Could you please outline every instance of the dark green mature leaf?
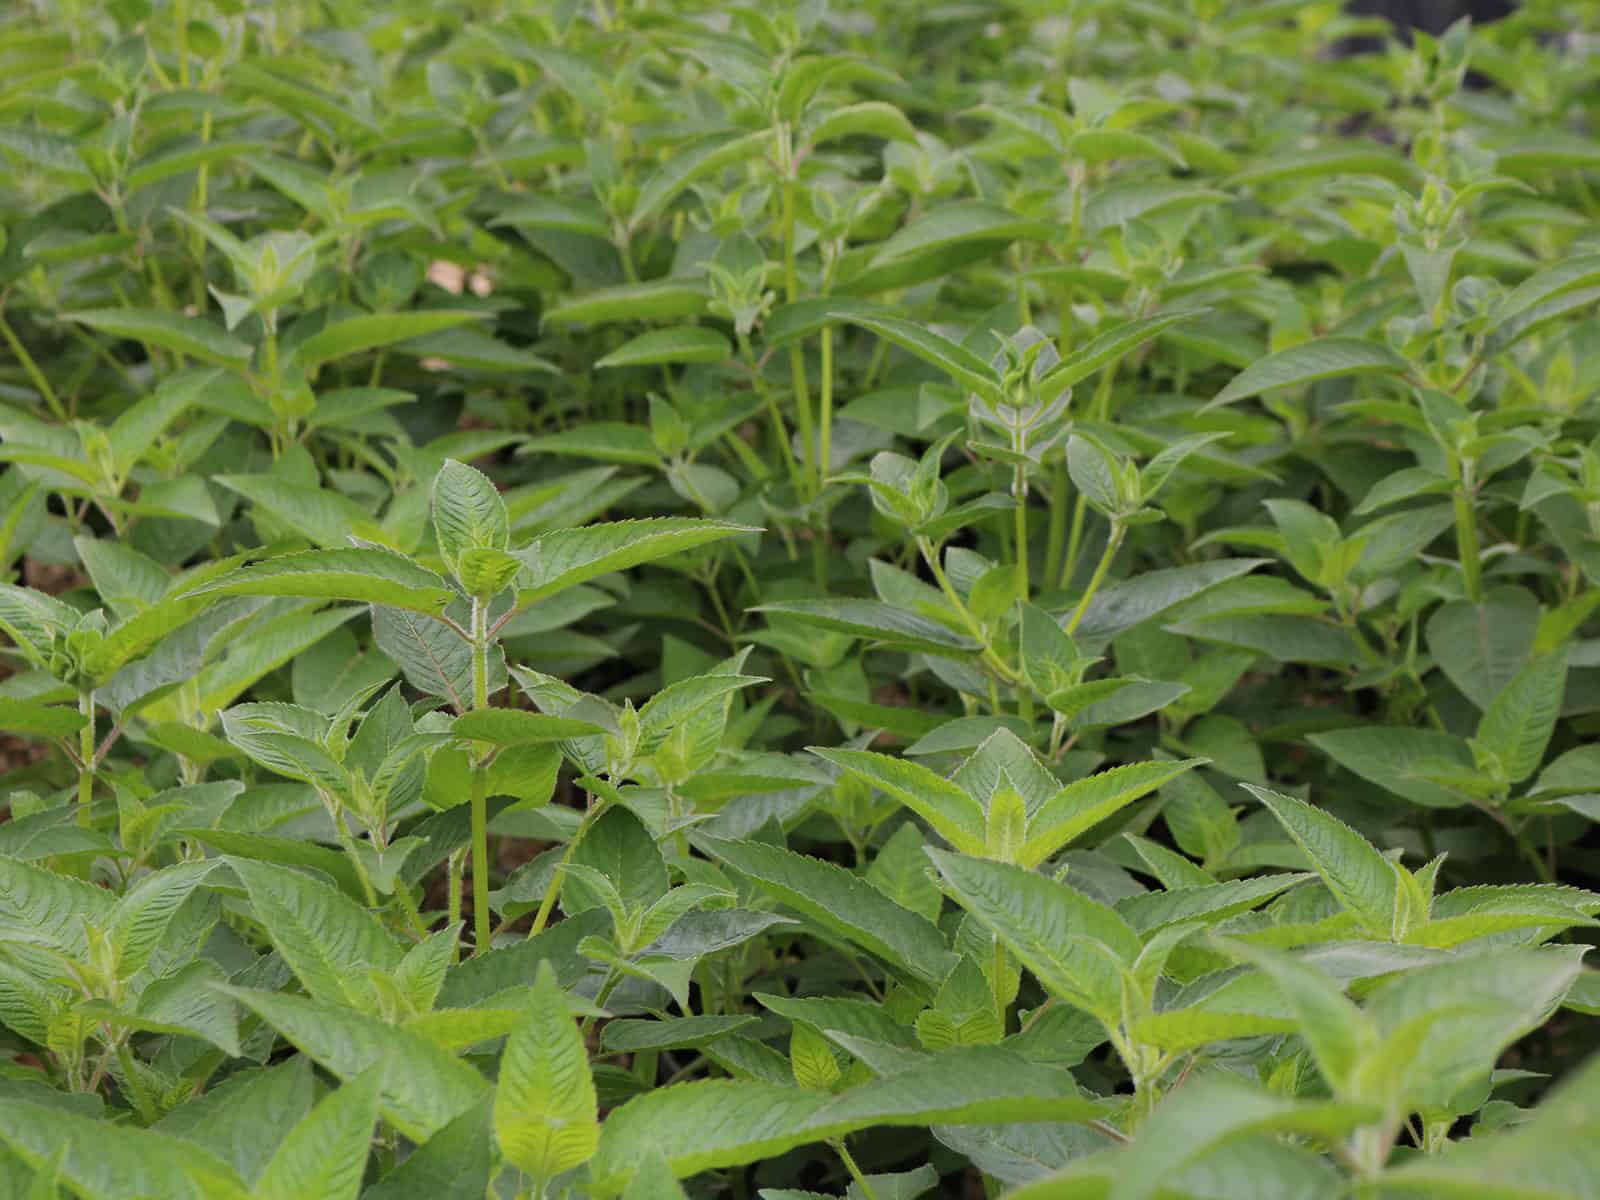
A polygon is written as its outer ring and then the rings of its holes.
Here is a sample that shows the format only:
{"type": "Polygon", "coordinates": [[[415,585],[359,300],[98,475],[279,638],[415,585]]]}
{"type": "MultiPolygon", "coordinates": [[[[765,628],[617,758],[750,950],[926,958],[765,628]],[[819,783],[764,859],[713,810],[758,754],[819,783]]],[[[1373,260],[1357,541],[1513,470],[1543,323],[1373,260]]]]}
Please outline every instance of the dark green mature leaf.
{"type": "Polygon", "coordinates": [[[596,361],[596,368],[630,367],[687,363],[711,363],[727,361],[732,356],[732,348],[726,337],[715,330],[698,326],[685,326],[672,329],[648,332],[637,337],[596,361]]]}
{"type": "Polygon", "coordinates": [[[277,948],[312,997],[329,1004],[350,1004],[360,1008],[370,995],[371,984],[365,977],[367,967],[389,972],[399,965],[403,953],[375,916],[333,888],[291,868],[234,857],[227,862],[246,887],[256,913],[277,948]]]}
{"type": "Polygon", "coordinates": [[[929,848],[928,853],[953,898],[999,938],[1050,993],[1110,1024],[1120,1020],[1121,970],[1137,957],[1140,946],[1138,935],[1114,910],[1067,886],[1020,867],[953,854],[929,848]]]}
{"type": "Polygon", "coordinates": [[[63,313],[62,318],[117,337],[140,342],[218,365],[240,368],[249,360],[251,351],[248,345],[224,332],[207,319],[154,310],[116,309],[97,309],[63,313]]]}
{"type": "Polygon", "coordinates": [[[677,554],[734,536],[760,532],[757,528],[730,522],[684,518],[659,518],[643,520],[620,521],[542,534],[516,553],[526,567],[518,585],[517,602],[521,608],[600,576],[677,554]]]}
{"type": "Polygon", "coordinates": [[[252,1193],[259,1200],[356,1200],[365,1174],[370,1143],[378,1116],[379,1092],[383,1079],[382,1068],[373,1068],[332,1092],[292,1129],[267,1164],[252,1193]]]}
{"type": "Polygon", "coordinates": [[[324,363],[459,326],[482,318],[483,314],[470,309],[366,314],[334,322],[300,343],[294,354],[308,372],[313,372],[324,363]]]}
{"type": "Polygon", "coordinates": [[[458,594],[441,577],[401,555],[387,550],[353,548],[311,551],[274,557],[230,571],[201,585],[188,594],[295,596],[369,602],[438,616],[458,594]]]}
{"type": "Polygon", "coordinates": [[[1103,1111],[1103,1105],[1080,1094],[1066,1072],[1033,1064],[997,1047],[972,1047],[938,1056],[912,1056],[904,1068],[837,1096],[772,1084],[725,1080],[697,1081],[636,1098],[607,1118],[593,1169],[597,1179],[617,1185],[630,1177],[638,1161],[652,1150],[665,1156],[677,1177],[772,1157],[794,1147],[878,1125],[890,1126],[1003,1121],[1087,1120],[1103,1111]]]}
{"type": "Polygon", "coordinates": [[[913,980],[937,985],[953,961],[942,934],[931,922],[903,908],[875,888],[833,864],[760,843],[699,836],[698,841],[712,854],[796,911],[819,928],[871,952],[913,980]]]}
{"type": "Polygon", "coordinates": [[[998,396],[999,378],[987,363],[960,345],[895,315],[891,310],[865,302],[841,297],[797,302],[781,309],[767,322],[766,331],[769,341],[775,345],[811,334],[830,325],[844,323],[859,326],[897,345],[949,375],[957,383],[984,396],[998,396]]]}
{"type": "Polygon", "coordinates": [[[1367,726],[1310,734],[1307,740],[1346,769],[1424,807],[1456,807],[1469,802],[1469,795],[1434,780],[1442,776],[1473,773],[1475,766],[1469,745],[1460,739],[1433,730],[1396,727],[1367,726]]]}
{"type": "Polygon", "coordinates": [[[1302,344],[1280,352],[1255,363],[1237,376],[1208,403],[1207,408],[1220,407],[1275,388],[1300,385],[1331,378],[1354,375],[1404,375],[1409,369],[1408,362],[1381,344],[1354,339],[1329,337],[1302,344]]]}
{"type": "Polygon", "coordinates": [[[58,1170],[60,1179],[86,1200],[118,1200],[123,1197],[170,1197],[176,1200],[244,1200],[248,1193],[232,1167],[200,1146],[156,1131],[118,1125],[42,1104],[8,1099],[0,1108],[0,1139],[32,1168],[58,1170]]]}
{"type": "Polygon", "coordinates": [[[344,1007],[290,994],[231,987],[225,991],[259,1015],[291,1043],[325,1069],[344,1080],[352,1080],[376,1066],[382,1071],[381,1106],[384,1117],[408,1137],[422,1141],[474,1106],[489,1092],[488,1084],[474,1068],[458,1060],[422,1036],[344,1007]]]}

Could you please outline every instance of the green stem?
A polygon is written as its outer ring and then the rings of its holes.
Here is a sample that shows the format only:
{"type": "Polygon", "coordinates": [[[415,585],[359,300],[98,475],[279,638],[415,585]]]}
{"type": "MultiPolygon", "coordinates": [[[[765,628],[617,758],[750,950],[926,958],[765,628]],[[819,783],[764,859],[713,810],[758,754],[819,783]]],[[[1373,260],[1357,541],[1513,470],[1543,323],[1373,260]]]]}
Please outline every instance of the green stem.
{"type": "MultiPolygon", "coordinates": [[[[786,303],[794,304],[799,298],[795,197],[796,181],[792,147],[792,133],[788,125],[782,124],[778,128],[779,160],[782,174],[781,201],[782,205],[781,218],[784,251],[785,293],[786,303]]],[[[801,340],[797,340],[790,345],[789,354],[798,426],[808,467],[813,496],[820,483],[821,471],[817,459],[818,446],[814,434],[810,399],[801,340]]]]}
{"type": "Polygon", "coordinates": [[[135,1066],[134,1057],[125,1039],[117,1045],[116,1056],[128,1088],[128,1096],[142,1120],[148,1125],[157,1122],[160,1114],[155,1104],[147,1092],[135,1066]]]}
{"type": "Polygon", "coordinates": [[[564,868],[569,863],[578,844],[586,831],[606,806],[602,802],[590,809],[568,843],[553,873],[529,932],[529,938],[535,937],[545,929],[560,889],[564,868]]]}
{"type": "Polygon", "coordinates": [[[482,768],[473,770],[471,801],[472,875],[474,938],[474,958],[488,951],[491,940],[491,918],[488,894],[490,870],[487,837],[487,774],[482,768]]]}
{"type": "Polygon", "coordinates": [[[969,634],[981,647],[983,661],[993,672],[1008,683],[1016,683],[1019,677],[993,650],[983,629],[954,588],[939,562],[935,548],[926,537],[918,537],[917,543],[923,557],[945,597],[967,628],[969,634]]]}
{"type": "Polygon", "coordinates": [[[1049,516],[1046,551],[1043,572],[1043,585],[1047,590],[1059,576],[1063,560],[1067,523],[1068,478],[1064,460],[1052,466],[1050,475],[1049,516]]]}
{"type": "Polygon", "coordinates": [[[1070,636],[1075,632],[1081,622],[1092,599],[1101,585],[1122,543],[1125,533],[1125,527],[1119,521],[1113,521],[1105,549],[1085,591],[1065,628],[1065,632],[1070,636]]]}
{"type": "Polygon", "coordinates": [[[819,426],[818,483],[819,491],[823,479],[831,468],[833,401],[833,343],[831,327],[825,327],[820,334],[821,357],[819,405],[819,426]]]}
{"type": "MultiPolygon", "coordinates": [[[[486,953],[491,943],[491,917],[488,897],[490,868],[487,834],[487,754],[472,765],[471,823],[474,942],[474,956],[486,953]]],[[[490,638],[487,626],[489,610],[485,601],[473,598],[471,618],[473,709],[478,710],[489,707],[488,680],[488,653],[490,638]]]]}
{"type": "Polygon", "coordinates": [[[1464,482],[1456,489],[1453,497],[1458,551],[1463,573],[1464,583],[1468,599],[1476,604],[1481,602],[1483,594],[1479,543],[1472,501],[1464,482]]]}
{"type": "Polygon", "coordinates": [[[90,824],[93,791],[96,772],[95,709],[93,689],[79,691],[79,710],[85,721],[79,736],[78,822],[85,827],[90,824]]]}
{"type": "Polygon", "coordinates": [[[0,314],[0,334],[19,361],[51,411],[59,421],[66,422],[68,417],[57,395],[49,381],[4,317],[0,314]]]}
{"type": "Polygon", "coordinates": [[[866,1200],[877,1200],[876,1193],[845,1145],[844,1141],[841,1139],[833,1144],[836,1151],[856,1185],[860,1190],[866,1200]]]}
{"type": "MultiPolygon", "coordinates": [[[[462,888],[465,860],[465,851],[457,850],[449,855],[447,862],[447,925],[456,926],[461,921],[462,905],[462,888]]],[[[458,952],[452,959],[458,959],[458,952]]]]}
{"type": "Polygon", "coordinates": [[[1022,463],[1017,463],[1014,470],[1013,495],[1015,500],[1014,517],[1014,533],[1016,544],[1017,584],[1017,601],[1025,604],[1029,598],[1030,565],[1029,560],[1026,471],[1022,463]]]}
{"type": "Polygon", "coordinates": [[[174,0],[173,13],[177,44],[179,84],[186,90],[190,85],[189,52],[187,29],[188,19],[188,7],[187,0],[174,0]]]}

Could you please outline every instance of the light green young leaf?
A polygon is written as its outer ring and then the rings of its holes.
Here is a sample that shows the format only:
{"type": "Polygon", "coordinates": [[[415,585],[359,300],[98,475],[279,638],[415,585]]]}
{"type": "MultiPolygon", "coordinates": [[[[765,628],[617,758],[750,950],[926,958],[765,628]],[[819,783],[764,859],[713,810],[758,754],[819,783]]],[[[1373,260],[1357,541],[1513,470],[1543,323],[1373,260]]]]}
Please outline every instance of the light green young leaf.
{"type": "Polygon", "coordinates": [[[636,230],[646,221],[653,217],[683,189],[696,179],[760,155],[773,137],[770,129],[756,132],[718,131],[703,135],[687,145],[679,147],[642,184],[627,223],[629,230],[636,230]]]}
{"type": "Polygon", "coordinates": [[[523,1022],[511,1034],[502,1057],[494,1107],[494,1126],[500,1147],[511,1162],[542,1182],[585,1163],[595,1153],[600,1136],[596,1095],[584,1044],[551,966],[542,963],[523,1022]]]}
{"type": "Polygon", "coordinates": [[[544,312],[543,321],[554,324],[587,324],[623,321],[672,320],[704,314],[707,307],[706,285],[699,279],[668,278],[632,283],[594,290],[553,305],[544,312]]]}
{"type": "Polygon", "coordinates": [[[456,718],[450,730],[459,736],[499,746],[540,745],[604,733],[603,728],[590,722],[515,709],[491,708],[470,711],[456,718]]]}
{"type": "Polygon", "coordinates": [[[1158,336],[1167,329],[1205,314],[1207,309],[1198,308],[1164,313],[1124,322],[1097,336],[1087,344],[1066,355],[1043,375],[1038,384],[1041,398],[1048,400],[1055,398],[1067,389],[1106,365],[1119,359],[1146,342],[1158,336]]]}

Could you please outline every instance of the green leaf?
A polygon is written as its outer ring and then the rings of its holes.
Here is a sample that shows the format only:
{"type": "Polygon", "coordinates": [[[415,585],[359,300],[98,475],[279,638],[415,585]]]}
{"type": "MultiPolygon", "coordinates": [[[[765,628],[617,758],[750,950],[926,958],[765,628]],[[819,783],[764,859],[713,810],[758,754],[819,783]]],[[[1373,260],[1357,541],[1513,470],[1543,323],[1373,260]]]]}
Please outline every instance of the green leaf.
{"type": "Polygon", "coordinates": [[[362,1200],[482,1200],[489,1187],[496,1156],[492,1142],[491,1097],[487,1097],[452,1120],[415,1150],[397,1167],[362,1194],[362,1200]]]}
{"type": "Polygon", "coordinates": [[[451,731],[458,736],[499,746],[540,745],[604,733],[604,728],[585,721],[505,708],[471,710],[456,718],[451,726],[451,731]]]}
{"type": "Polygon", "coordinates": [[[299,344],[295,351],[295,359],[312,375],[324,363],[449,329],[483,318],[485,314],[470,310],[440,310],[365,314],[333,322],[299,344]]]}
{"type": "Polygon", "coordinates": [[[309,551],[278,556],[234,569],[183,594],[290,596],[334,599],[380,604],[438,616],[458,594],[439,576],[398,553],[378,548],[354,548],[309,551]]]}
{"type": "Polygon", "coordinates": [[[596,1095],[583,1041],[552,969],[545,963],[539,971],[523,1022],[510,1035],[501,1062],[494,1106],[494,1127],[501,1150],[512,1163],[541,1182],[585,1163],[595,1152],[600,1136],[596,1095]]]}
{"type": "Polygon", "coordinates": [[[986,821],[983,806],[962,788],[918,763],[868,751],[811,747],[810,752],[865,780],[910,809],[929,824],[955,848],[968,854],[981,854],[984,850],[986,821]]]}
{"type": "Polygon", "coordinates": [[[221,989],[261,1016],[292,1044],[338,1078],[348,1081],[377,1066],[382,1073],[381,1106],[384,1117],[405,1135],[420,1143],[479,1102],[490,1091],[479,1071],[417,1034],[356,1012],[340,1004],[327,1004],[298,995],[235,987],[221,989]]]}
{"type": "Polygon", "coordinates": [[[1047,371],[1038,382],[1038,390],[1043,399],[1053,399],[1070,387],[1107,365],[1118,360],[1171,327],[1203,315],[1210,310],[1198,308],[1169,312],[1124,322],[1100,334],[1085,345],[1064,356],[1061,361],[1047,371]]]}
{"type": "Polygon", "coordinates": [[[310,1111],[314,1097],[314,1076],[310,1059],[297,1055],[270,1067],[238,1071],[171,1111],[154,1128],[159,1132],[181,1138],[232,1164],[246,1183],[254,1185],[286,1133],[310,1111]]]}
{"type": "Polygon", "coordinates": [[[874,642],[946,656],[960,657],[978,650],[977,644],[970,639],[952,632],[944,625],[898,606],[871,600],[804,600],[758,605],[748,611],[783,615],[826,629],[866,638],[874,642]]]}
{"type": "MultiPolygon", "coordinates": [[[[376,603],[372,608],[373,634],[379,649],[399,666],[407,681],[425,693],[443,698],[460,713],[472,706],[472,645],[444,621],[402,609],[376,603]]],[[[491,695],[505,683],[502,656],[491,651],[491,695]]]]}
{"type": "Polygon", "coordinates": [[[1539,1105],[1528,1121],[1497,1132],[1474,1132],[1470,1138],[1448,1145],[1442,1154],[1412,1157],[1386,1171],[1377,1182],[1377,1195],[1403,1200],[1571,1200],[1600,1199],[1600,1059],[1592,1059],[1568,1075],[1539,1105]]]}
{"type": "Polygon", "coordinates": [[[1540,619],[1540,605],[1532,593],[1519,586],[1502,586],[1488,589],[1480,605],[1463,600],[1450,602],[1438,608],[1428,619],[1425,630],[1428,649],[1447,678],[1480,710],[1484,710],[1523,667],[1533,649],[1540,619]]]}
{"type": "Polygon", "coordinates": [[[254,1200],[356,1200],[364,1178],[372,1135],[378,1116],[382,1070],[374,1068],[338,1088],[316,1106],[289,1133],[267,1165],[253,1192],[254,1200]]]}
{"type": "Polygon", "coordinates": [[[0,730],[15,734],[42,737],[66,737],[76,733],[88,721],[81,713],[72,708],[0,697],[0,730]]]}
{"type": "Polygon", "coordinates": [[[1600,285],[1600,254],[1590,254],[1567,259],[1548,266],[1530,276],[1504,297],[1494,310],[1484,330],[1490,353],[1500,353],[1529,333],[1550,302],[1568,294],[1600,285]]]}
{"type": "Polygon", "coordinates": [[[890,104],[879,101],[867,101],[831,109],[810,132],[807,139],[814,145],[841,138],[855,136],[867,136],[917,145],[917,131],[902,111],[890,104]]]}
{"type": "Polygon", "coordinates": [[[519,450],[519,454],[549,453],[631,465],[656,466],[663,461],[649,430],[646,426],[607,421],[592,421],[558,433],[527,439],[519,450]]]}
{"type": "Polygon", "coordinates": [[[149,874],[132,886],[119,900],[106,929],[116,956],[116,970],[121,979],[130,979],[147,965],[165,935],[179,907],[219,864],[215,861],[174,864],[149,874]]]}
{"type": "Polygon", "coordinates": [[[121,1125],[71,1112],[56,1106],[9,1099],[0,1106],[0,1140],[32,1168],[56,1168],[62,1181],[84,1200],[122,1200],[133,1197],[160,1197],[167,1200],[245,1200],[247,1191],[232,1167],[199,1146],[153,1130],[121,1125]]]}
{"type": "Polygon", "coordinates": [[[776,346],[797,338],[805,337],[833,324],[854,324],[889,341],[944,372],[961,385],[991,399],[998,399],[1000,380],[989,364],[962,346],[934,332],[898,317],[888,308],[839,296],[798,302],[780,308],[766,323],[765,330],[769,344],[776,346]]]}
{"type": "Polygon", "coordinates": [[[1541,764],[1561,710],[1566,687],[1568,650],[1563,646],[1554,653],[1531,661],[1498,693],[1480,721],[1476,737],[1479,744],[1496,754],[1512,783],[1520,782],[1533,774],[1541,764]]]}
{"type": "Polygon", "coordinates": [[[701,835],[698,840],[709,852],[827,932],[870,951],[911,978],[933,986],[941,981],[954,961],[939,930],[924,918],[903,908],[875,888],[833,864],[760,843],[733,841],[701,835]]]}
{"type": "Polygon", "coordinates": [[[665,1157],[673,1173],[681,1178],[707,1170],[772,1159],[799,1145],[836,1138],[867,1127],[1024,1121],[1086,1120],[1103,1112],[1103,1104],[1080,1095],[1067,1072],[1035,1064],[998,1047],[966,1047],[937,1056],[910,1055],[901,1069],[835,1096],[788,1085],[732,1080],[703,1080],[661,1089],[631,1100],[608,1116],[592,1171],[599,1186],[623,1186],[641,1161],[655,1152],[665,1157]]]}
{"type": "Polygon", "coordinates": [[[1035,811],[1029,820],[1027,837],[1017,861],[1024,867],[1033,867],[1041,863],[1081,834],[1134,801],[1209,760],[1196,758],[1181,761],[1128,764],[1068,784],[1035,811]]]}
{"type": "Polygon", "coordinates": [[[1114,910],[1065,885],[1022,867],[927,849],[952,898],[993,933],[1035,975],[1046,990],[1112,1026],[1120,1020],[1123,967],[1131,964],[1141,950],[1138,936],[1114,910]]]}
{"type": "MultiPolygon", "coordinates": [[[[288,532],[322,547],[341,549],[349,547],[352,532],[372,523],[372,515],[354,501],[340,493],[267,474],[243,475],[222,474],[213,477],[213,481],[249,500],[255,507],[286,528],[288,532]]],[[[262,541],[268,538],[258,527],[262,541]]],[[[260,514],[254,514],[253,519],[260,522],[260,514]]]]}
{"type": "Polygon", "coordinates": [[[1239,374],[1204,407],[1212,409],[1279,387],[1302,385],[1326,379],[1355,375],[1404,375],[1409,369],[1409,363],[1381,344],[1351,338],[1329,337],[1300,344],[1258,361],[1239,374]]]}
{"type": "Polygon", "coordinates": [[[716,363],[728,361],[732,355],[732,347],[725,336],[713,329],[699,326],[684,326],[671,329],[652,331],[638,336],[593,363],[596,368],[630,367],[687,363],[716,363]]]}
{"type": "Polygon", "coordinates": [[[696,179],[762,154],[773,136],[770,129],[756,132],[721,131],[705,134],[674,151],[642,184],[627,222],[629,230],[636,230],[646,221],[652,218],[681,191],[696,179]]]}
{"type": "Polygon", "coordinates": [[[1340,904],[1357,918],[1362,926],[1377,937],[1392,936],[1398,909],[1398,886],[1394,866],[1353,829],[1326,812],[1302,800],[1255,785],[1243,784],[1275,817],[1306,856],[1340,904]]]}
{"type": "Polygon", "coordinates": [[[1469,746],[1463,740],[1433,730],[1402,727],[1367,726],[1310,734],[1306,740],[1349,771],[1415,803],[1427,807],[1456,807],[1469,803],[1469,795],[1434,781],[1439,777],[1454,774],[1471,774],[1477,769],[1469,746]]]}
{"type": "Polygon", "coordinates": [[[730,522],[687,518],[658,518],[612,522],[551,532],[538,537],[516,553],[526,566],[516,594],[519,609],[566,589],[610,573],[687,551],[730,537],[759,532],[757,528],[730,522]]]}
{"type": "Polygon", "coordinates": [[[666,278],[642,283],[625,284],[592,291],[547,308],[543,315],[544,322],[556,324],[592,324],[620,321],[675,320],[704,314],[708,306],[705,284],[698,280],[666,278]]]}
{"type": "Polygon", "coordinates": [[[509,519],[506,504],[491,481],[479,471],[454,459],[446,458],[434,480],[432,495],[433,524],[440,552],[450,570],[460,576],[462,554],[472,549],[507,550],[509,543],[509,519]]]}
{"type": "Polygon", "coordinates": [[[274,945],[312,997],[326,1003],[365,1007],[372,1002],[366,972],[369,967],[388,972],[397,967],[404,955],[377,917],[332,887],[291,868],[232,857],[227,862],[245,885],[257,919],[262,923],[274,945]]]}
{"type": "Polygon", "coordinates": [[[136,341],[218,365],[239,369],[247,364],[251,355],[250,347],[221,330],[209,320],[164,311],[119,308],[114,309],[82,310],[60,314],[62,319],[76,322],[119,338],[136,341]]]}
{"type": "MultiPolygon", "coordinates": [[[[1376,1118],[1380,1111],[1374,1107],[1325,1101],[1298,1101],[1277,1096],[1221,1071],[1203,1074],[1171,1092],[1146,1122],[1133,1146],[1119,1154],[1110,1200],[1150,1200],[1186,1164],[1225,1141],[1248,1133],[1311,1134],[1334,1138],[1376,1118]]],[[[1049,1195],[1041,1188],[1024,1190],[1021,1195],[1049,1195]]]]}

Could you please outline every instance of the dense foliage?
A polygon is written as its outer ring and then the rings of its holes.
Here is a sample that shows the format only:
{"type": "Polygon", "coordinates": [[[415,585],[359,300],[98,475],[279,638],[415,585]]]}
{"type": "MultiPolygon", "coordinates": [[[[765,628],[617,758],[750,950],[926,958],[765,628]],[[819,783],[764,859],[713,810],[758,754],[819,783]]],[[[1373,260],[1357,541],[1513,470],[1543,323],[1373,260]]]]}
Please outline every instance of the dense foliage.
{"type": "Polygon", "coordinates": [[[947,4],[282,0],[18,0],[0,20],[0,673],[0,1194],[41,1199],[481,1200],[490,1197],[1029,1198],[1600,1197],[1600,975],[1582,964],[1600,904],[1600,363],[1600,9],[1585,0],[1530,0],[1508,21],[1404,44],[1326,0],[969,0],[947,4]]]}

